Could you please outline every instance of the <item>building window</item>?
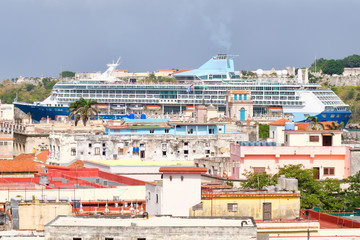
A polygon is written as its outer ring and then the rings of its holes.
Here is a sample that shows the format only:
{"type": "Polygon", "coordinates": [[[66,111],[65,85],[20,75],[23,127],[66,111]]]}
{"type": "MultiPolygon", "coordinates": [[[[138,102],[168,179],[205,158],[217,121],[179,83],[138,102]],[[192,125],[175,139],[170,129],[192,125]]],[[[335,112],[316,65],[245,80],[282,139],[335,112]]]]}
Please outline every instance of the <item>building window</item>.
{"type": "Polygon", "coordinates": [[[88,146],[89,146],[90,149],[92,146],[92,144],[90,142],[88,146]]]}
{"type": "Polygon", "coordinates": [[[97,147],[95,149],[95,155],[100,155],[100,149],[101,148],[97,147]]]}
{"type": "Polygon", "coordinates": [[[191,128],[188,129],[188,134],[193,134],[193,129],[191,128]]]}
{"type": "Polygon", "coordinates": [[[150,131],[149,129],[150,133],[154,133],[154,129],[150,129],[150,131]]]}
{"type": "Polygon", "coordinates": [[[188,142],[184,142],[184,146],[188,146],[188,142]]]}
{"type": "Polygon", "coordinates": [[[324,170],[324,175],[329,176],[334,176],[335,174],[335,168],[333,167],[325,167],[324,170]]]}
{"type": "Polygon", "coordinates": [[[253,167],[254,173],[256,174],[260,174],[264,172],[265,172],[265,167],[253,167]]]}
{"type": "Polygon", "coordinates": [[[161,152],[163,153],[163,156],[166,156],[167,155],[166,151],[161,152]]]}
{"type": "Polygon", "coordinates": [[[156,195],[156,203],[160,202],[159,201],[159,197],[157,193],[156,195]]]}
{"type": "Polygon", "coordinates": [[[238,204],[236,203],[229,203],[227,204],[228,208],[228,211],[231,212],[237,212],[238,206],[238,204]]]}
{"type": "Polygon", "coordinates": [[[184,154],[188,154],[188,150],[184,150],[184,154]]]}
{"type": "Polygon", "coordinates": [[[76,149],[75,148],[71,148],[71,156],[76,156],[76,149]]]}
{"type": "Polygon", "coordinates": [[[82,238],[75,238],[74,236],[73,240],[82,240],[82,238]]]}
{"type": "Polygon", "coordinates": [[[104,143],[101,145],[104,147],[107,145],[104,143]]]}
{"type": "Polygon", "coordinates": [[[185,180],[184,179],[184,176],[181,176],[181,181],[185,180]]]}
{"type": "Polygon", "coordinates": [[[319,136],[309,136],[309,141],[312,142],[319,142],[319,136]]]}
{"type": "Polygon", "coordinates": [[[214,134],[214,129],[209,129],[209,134],[214,134]]]}
{"type": "Polygon", "coordinates": [[[112,238],[106,237],[105,240],[114,240],[114,238],[112,238]]]}
{"type": "Polygon", "coordinates": [[[169,129],[165,129],[165,133],[169,133],[169,129]]]}
{"type": "Polygon", "coordinates": [[[169,176],[169,180],[172,181],[172,176],[169,176]]]}
{"type": "Polygon", "coordinates": [[[152,193],[148,192],[148,200],[152,199],[151,198],[151,194],[152,193]]]}

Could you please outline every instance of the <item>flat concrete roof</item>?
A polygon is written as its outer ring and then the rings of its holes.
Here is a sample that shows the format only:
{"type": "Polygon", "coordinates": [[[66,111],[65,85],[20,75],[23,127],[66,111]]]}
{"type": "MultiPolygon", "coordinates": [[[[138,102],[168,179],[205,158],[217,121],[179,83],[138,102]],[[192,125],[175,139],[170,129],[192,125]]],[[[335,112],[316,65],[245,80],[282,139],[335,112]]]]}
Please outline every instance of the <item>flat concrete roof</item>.
{"type": "Polygon", "coordinates": [[[167,216],[143,218],[128,218],[112,217],[102,216],[98,217],[90,216],[92,217],[74,216],[58,216],[58,217],[45,226],[84,226],[95,227],[93,226],[106,227],[112,226],[121,227],[129,227],[135,224],[138,226],[151,227],[163,226],[174,227],[206,227],[210,226],[219,227],[241,227],[241,222],[246,221],[248,224],[243,226],[252,227],[256,226],[253,221],[251,217],[235,218],[179,218],[167,216]]]}

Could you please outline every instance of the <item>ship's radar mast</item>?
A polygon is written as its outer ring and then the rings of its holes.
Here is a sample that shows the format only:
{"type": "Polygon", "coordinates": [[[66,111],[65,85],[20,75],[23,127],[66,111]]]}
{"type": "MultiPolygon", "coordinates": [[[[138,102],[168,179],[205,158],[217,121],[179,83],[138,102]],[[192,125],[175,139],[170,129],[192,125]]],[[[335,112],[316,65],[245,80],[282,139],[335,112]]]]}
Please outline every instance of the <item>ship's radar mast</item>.
{"type": "Polygon", "coordinates": [[[117,61],[115,62],[117,63],[112,62],[114,63],[107,64],[108,68],[107,70],[98,77],[97,78],[97,79],[108,80],[113,80],[114,78],[113,73],[116,69],[121,63],[120,62],[121,57],[119,57],[117,61]]]}

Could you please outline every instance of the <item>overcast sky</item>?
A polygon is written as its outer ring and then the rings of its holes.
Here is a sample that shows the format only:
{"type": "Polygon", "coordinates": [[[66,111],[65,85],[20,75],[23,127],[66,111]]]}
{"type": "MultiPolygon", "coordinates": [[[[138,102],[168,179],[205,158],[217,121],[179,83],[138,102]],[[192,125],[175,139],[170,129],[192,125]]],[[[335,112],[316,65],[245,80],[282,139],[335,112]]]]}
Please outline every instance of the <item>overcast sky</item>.
{"type": "Polygon", "coordinates": [[[287,66],[303,67],[308,66],[318,57],[338,59],[353,54],[360,54],[360,0],[201,0],[57,0],[0,0],[0,80],[22,76],[56,76],[63,70],[82,72],[104,71],[107,63],[122,57],[120,69],[139,72],[176,68],[196,68],[218,53],[227,53],[239,55],[234,62],[236,70],[283,68],[287,66]]]}

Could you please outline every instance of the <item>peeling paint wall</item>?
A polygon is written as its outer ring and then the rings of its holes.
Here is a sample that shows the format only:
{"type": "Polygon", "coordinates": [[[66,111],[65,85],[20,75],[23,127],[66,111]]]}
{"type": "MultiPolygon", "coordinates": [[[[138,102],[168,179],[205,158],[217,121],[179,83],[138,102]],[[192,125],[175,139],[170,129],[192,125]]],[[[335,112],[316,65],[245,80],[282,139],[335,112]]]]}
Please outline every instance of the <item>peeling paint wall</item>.
{"type": "Polygon", "coordinates": [[[202,201],[203,205],[202,209],[196,210],[190,209],[190,216],[198,217],[211,216],[247,216],[252,217],[257,220],[263,220],[263,203],[271,203],[271,219],[295,219],[299,217],[300,207],[300,195],[278,196],[271,196],[264,194],[263,195],[251,196],[249,193],[249,196],[245,196],[233,197],[222,196],[218,197],[217,196],[211,197],[211,194],[208,199],[202,201]],[[238,204],[229,211],[229,208],[228,204],[238,204]]]}

